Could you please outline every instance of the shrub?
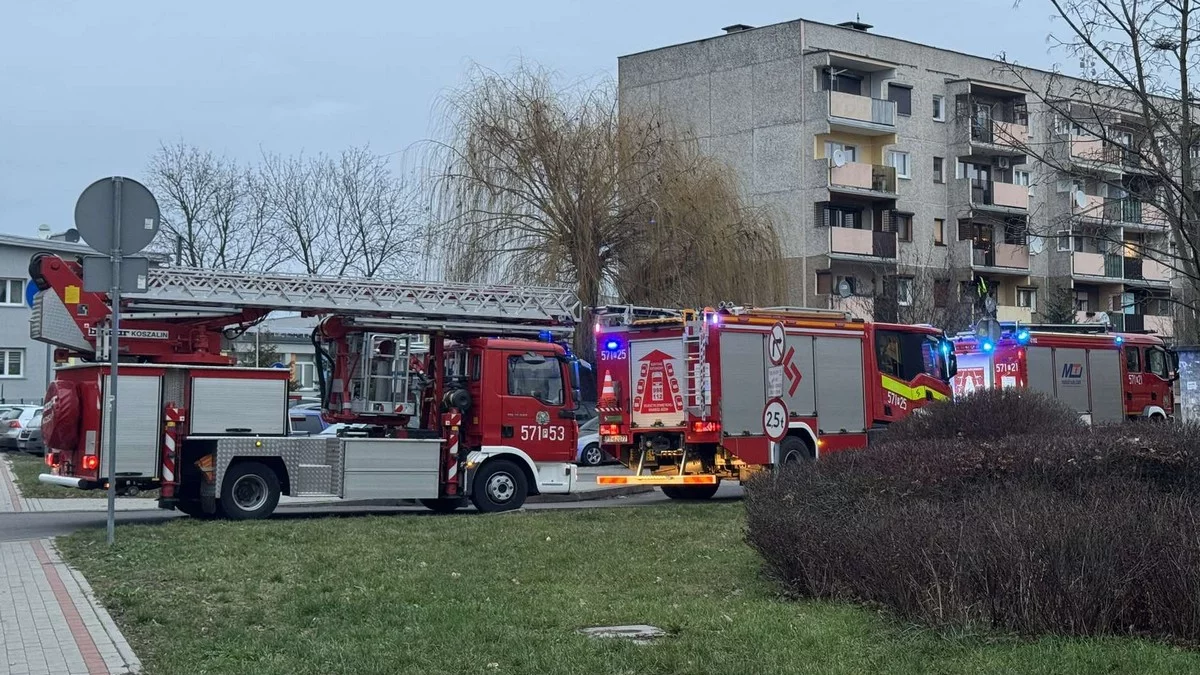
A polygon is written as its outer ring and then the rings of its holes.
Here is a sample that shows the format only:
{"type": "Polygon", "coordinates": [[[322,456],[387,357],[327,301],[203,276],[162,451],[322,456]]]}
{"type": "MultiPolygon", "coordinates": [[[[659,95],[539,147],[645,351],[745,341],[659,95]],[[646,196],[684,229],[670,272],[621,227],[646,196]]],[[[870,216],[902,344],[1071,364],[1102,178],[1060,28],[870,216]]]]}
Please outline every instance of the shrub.
{"type": "Polygon", "coordinates": [[[1049,435],[1071,433],[1085,427],[1079,415],[1067,404],[1039,392],[1011,388],[980,390],[958,401],[935,402],[889,427],[886,438],[892,441],[912,441],[939,438],[996,439],[1015,434],[1037,433],[1049,435]]]}
{"type": "Polygon", "coordinates": [[[1149,635],[1200,642],[1200,513],[1200,427],[1144,423],[1080,428],[1062,435],[1027,434],[966,443],[963,437],[889,443],[861,452],[830,456],[800,471],[758,476],[747,484],[748,541],[765,559],[767,572],[796,596],[849,599],[884,605],[902,617],[934,624],[978,623],[1028,633],[1149,635]]]}

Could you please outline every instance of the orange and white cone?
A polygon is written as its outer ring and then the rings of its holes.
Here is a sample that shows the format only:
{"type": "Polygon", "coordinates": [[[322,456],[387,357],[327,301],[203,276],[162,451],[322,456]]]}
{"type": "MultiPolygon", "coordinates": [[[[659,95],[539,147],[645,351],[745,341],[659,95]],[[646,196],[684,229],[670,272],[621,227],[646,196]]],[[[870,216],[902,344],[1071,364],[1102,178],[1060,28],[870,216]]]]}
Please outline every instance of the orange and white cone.
{"type": "Polygon", "coordinates": [[[598,403],[598,407],[610,407],[616,404],[616,397],[614,385],[610,374],[607,370],[604,376],[601,394],[598,403]]]}

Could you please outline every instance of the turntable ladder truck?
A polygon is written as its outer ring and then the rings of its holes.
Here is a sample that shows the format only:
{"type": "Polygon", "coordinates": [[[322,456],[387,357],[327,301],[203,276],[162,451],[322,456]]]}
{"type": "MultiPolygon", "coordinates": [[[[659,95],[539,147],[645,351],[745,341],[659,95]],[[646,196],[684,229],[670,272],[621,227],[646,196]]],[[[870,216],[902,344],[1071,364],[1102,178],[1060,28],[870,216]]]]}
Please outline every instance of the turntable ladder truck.
{"type": "Polygon", "coordinates": [[[942,331],[931,326],[863,322],[839,311],[784,307],[751,308],[731,306],[700,310],[615,306],[596,309],[598,411],[601,448],[634,471],[633,475],[597,477],[600,484],[656,484],[670,498],[701,499],[711,497],[722,480],[744,480],[756,471],[817,459],[824,454],[863,447],[890,423],[933,401],[949,400],[955,367],[952,345],[942,331]]]}
{"type": "Polygon", "coordinates": [[[436,511],[452,511],[470,501],[484,512],[515,509],[531,494],[570,492],[576,480],[577,361],[558,341],[571,335],[580,310],[575,295],[565,289],[312,277],[179,268],[151,269],[146,293],[121,298],[120,393],[115,416],[107,400],[109,366],[102,362],[110,309],[107,294],[84,291],[79,262],[44,253],[31,259],[30,274],[38,288],[31,320],[31,337],[54,345],[58,368],[48,390],[44,425],[49,471],[39,477],[44,482],[83,489],[106,488],[106,453],[115,452],[118,487],[124,491],[158,488],[160,506],[193,515],[244,519],[268,517],[282,495],[355,499],[417,500],[436,511]],[[355,431],[329,437],[291,435],[288,418],[290,373],[287,369],[238,367],[222,346],[276,310],[320,318],[312,335],[323,417],[355,431]],[[107,448],[107,427],[118,423],[115,448],[107,448]]]}

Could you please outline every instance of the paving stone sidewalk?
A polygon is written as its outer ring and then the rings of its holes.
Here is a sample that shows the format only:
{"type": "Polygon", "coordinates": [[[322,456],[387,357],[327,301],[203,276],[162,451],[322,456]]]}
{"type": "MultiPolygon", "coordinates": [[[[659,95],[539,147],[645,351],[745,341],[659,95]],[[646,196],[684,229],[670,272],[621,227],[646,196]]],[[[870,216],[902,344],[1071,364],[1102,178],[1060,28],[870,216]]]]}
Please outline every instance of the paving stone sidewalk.
{"type": "Polygon", "coordinates": [[[140,673],[140,662],[107,613],[95,598],[86,580],[60,559],[50,539],[0,543],[0,671],[14,675],[94,675],[140,673]]]}

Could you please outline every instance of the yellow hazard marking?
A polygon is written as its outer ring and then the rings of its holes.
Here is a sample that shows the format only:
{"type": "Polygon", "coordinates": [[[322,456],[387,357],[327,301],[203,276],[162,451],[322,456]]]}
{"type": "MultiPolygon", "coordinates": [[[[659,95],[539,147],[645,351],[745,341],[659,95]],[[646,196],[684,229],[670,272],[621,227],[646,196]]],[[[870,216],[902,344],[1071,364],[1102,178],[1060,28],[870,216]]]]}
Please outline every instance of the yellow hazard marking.
{"type": "Polygon", "coordinates": [[[892,392],[909,400],[919,400],[927,398],[927,394],[931,396],[933,400],[947,400],[949,396],[923,385],[914,387],[886,375],[882,375],[881,378],[883,388],[888,391],[892,392]]]}
{"type": "Polygon", "coordinates": [[[69,285],[64,288],[64,302],[68,304],[78,304],[80,301],[80,286],[69,285]]]}
{"type": "Polygon", "coordinates": [[[640,476],[629,475],[627,476],[597,476],[597,483],[604,485],[631,484],[654,485],[683,485],[706,484],[715,484],[719,481],[717,475],[644,475],[640,476]]]}

